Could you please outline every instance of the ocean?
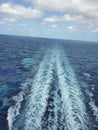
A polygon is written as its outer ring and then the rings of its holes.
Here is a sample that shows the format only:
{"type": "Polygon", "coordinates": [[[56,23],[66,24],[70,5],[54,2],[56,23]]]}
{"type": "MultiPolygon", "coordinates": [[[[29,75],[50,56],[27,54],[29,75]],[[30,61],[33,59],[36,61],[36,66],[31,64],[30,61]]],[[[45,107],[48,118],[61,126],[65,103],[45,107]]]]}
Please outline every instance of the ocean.
{"type": "Polygon", "coordinates": [[[0,130],[98,130],[98,43],[92,42],[88,42],[67,40],[63,40],[43,38],[37,38],[16,36],[0,35],[0,130]]]}

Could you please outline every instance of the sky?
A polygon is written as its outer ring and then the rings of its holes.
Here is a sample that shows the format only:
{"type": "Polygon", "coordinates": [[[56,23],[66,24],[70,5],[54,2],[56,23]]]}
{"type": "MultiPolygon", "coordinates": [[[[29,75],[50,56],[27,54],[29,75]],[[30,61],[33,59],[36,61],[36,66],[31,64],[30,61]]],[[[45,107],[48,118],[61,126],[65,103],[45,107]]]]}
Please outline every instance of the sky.
{"type": "Polygon", "coordinates": [[[26,36],[39,37],[55,38],[60,39],[82,40],[85,41],[97,41],[98,43],[98,0],[0,0],[0,34],[22,35],[26,36]]]}

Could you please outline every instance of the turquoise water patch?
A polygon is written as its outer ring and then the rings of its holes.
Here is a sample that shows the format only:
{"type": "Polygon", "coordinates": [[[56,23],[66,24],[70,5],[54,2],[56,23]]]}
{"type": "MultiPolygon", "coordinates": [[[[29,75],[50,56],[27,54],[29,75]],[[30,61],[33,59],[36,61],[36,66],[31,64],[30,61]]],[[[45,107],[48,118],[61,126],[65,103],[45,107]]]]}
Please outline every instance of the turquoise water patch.
{"type": "Polygon", "coordinates": [[[22,64],[23,64],[25,68],[32,68],[34,64],[33,58],[26,58],[22,60],[22,64]]]}
{"type": "Polygon", "coordinates": [[[0,97],[4,96],[6,94],[4,93],[8,93],[7,92],[9,88],[10,87],[6,85],[2,85],[0,88],[0,97]]]}

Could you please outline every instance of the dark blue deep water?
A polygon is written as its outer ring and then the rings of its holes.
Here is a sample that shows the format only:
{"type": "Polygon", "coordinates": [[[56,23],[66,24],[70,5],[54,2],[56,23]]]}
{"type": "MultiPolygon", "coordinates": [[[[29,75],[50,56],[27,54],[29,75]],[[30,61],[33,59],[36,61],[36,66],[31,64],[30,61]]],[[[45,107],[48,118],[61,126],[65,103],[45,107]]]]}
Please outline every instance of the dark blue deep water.
{"type": "Polygon", "coordinates": [[[25,37],[12,36],[0,35],[0,130],[98,130],[98,43],[77,41],[64,40],[48,39],[37,38],[25,37]]]}

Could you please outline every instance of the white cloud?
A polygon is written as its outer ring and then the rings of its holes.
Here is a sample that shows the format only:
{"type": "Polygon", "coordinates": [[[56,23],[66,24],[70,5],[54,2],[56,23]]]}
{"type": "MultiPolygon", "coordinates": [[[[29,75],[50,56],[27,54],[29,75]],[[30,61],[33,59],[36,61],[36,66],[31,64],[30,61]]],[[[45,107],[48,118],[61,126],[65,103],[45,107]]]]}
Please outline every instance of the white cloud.
{"type": "Polygon", "coordinates": [[[2,20],[0,21],[0,25],[1,24],[5,25],[3,24],[8,25],[9,25],[13,23],[16,23],[18,21],[14,18],[10,17],[6,17],[2,18],[2,20]]]}
{"type": "Polygon", "coordinates": [[[50,27],[55,28],[59,27],[55,24],[51,24],[50,27]]]}
{"type": "Polygon", "coordinates": [[[92,25],[96,25],[98,20],[98,0],[24,0],[29,2],[31,1],[32,2],[34,7],[43,11],[50,11],[51,13],[54,12],[53,15],[56,11],[56,15],[59,12],[61,12],[66,15],[64,15],[59,17],[60,16],[55,17],[51,16],[53,17],[48,17],[48,16],[43,20],[46,22],[56,22],[61,21],[59,22],[65,21],[69,21],[67,22],[73,21],[71,22],[75,21],[84,26],[84,21],[87,27],[91,25],[92,28],[92,25]]]}
{"type": "Polygon", "coordinates": [[[83,16],[80,16],[76,15],[78,16],[74,15],[66,14],[61,16],[57,16],[45,17],[43,20],[43,22],[49,23],[62,22],[72,22],[84,19],[81,17],[83,16]]]}
{"type": "Polygon", "coordinates": [[[62,16],[62,21],[72,22],[77,21],[79,21],[83,19],[83,17],[82,16],[77,14],[78,15],[74,14],[66,14],[62,16]]]}
{"type": "Polygon", "coordinates": [[[98,28],[96,28],[91,31],[93,32],[98,32],[98,28]]]}
{"type": "Polygon", "coordinates": [[[18,21],[14,18],[10,17],[7,17],[2,20],[5,22],[11,22],[12,23],[18,21]]]}
{"type": "Polygon", "coordinates": [[[69,11],[73,13],[81,13],[89,16],[90,14],[90,17],[93,13],[93,15],[97,15],[98,17],[97,13],[98,9],[98,1],[96,0],[68,0],[70,1],[66,0],[27,0],[25,1],[30,1],[34,3],[32,4],[36,5],[34,6],[42,10],[62,11],[64,12],[65,11],[69,11]]]}
{"type": "Polygon", "coordinates": [[[43,22],[50,23],[54,23],[59,21],[59,18],[57,16],[53,16],[51,17],[47,17],[43,19],[43,22]]]}
{"type": "Polygon", "coordinates": [[[37,9],[32,9],[31,7],[27,7],[29,8],[19,5],[13,5],[9,3],[4,3],[0,5],[0,12],[6,14],[7,14],[16,18],[21,18],[28,19],[41,17],[42,13],[42,12],[37,9]]]}
{"type": "Polygon", "coordinates": [[[68,31],[72,32],[75,31],[76,31],[76,27],[74,26],[68,26],[68,31]]]}
{"type": "MultiPolygon", "coordinates": [[[[0,13],[5,15],[8,17],[4,19],[6,20],[1,21],[1,24],[8,21],[9,22],[16,22],[18,18],[19,19],[27,19],[40,18],[41,22],[44,23],[53,25],[57,25],[59,21],[60,22],[63,22],[63,24],[67,22],[73,22],[74,24],[74,28],[75,30],[75,26],[77,30],[77,26],[81,28],[85,28],[84,27],[92,29],[90,30],[95,30],[95,28],[98,28],[98,22],[97,24],[98,18],[98,0],[23,0],[26,2],[31,2],[30,7],[25,7],[25,5],[19,5],[8,3],[4,3],[0,5],[0,13]],[[43,15],[44,14],[46,15],[43,15]]],[[[72,26],[68,27],[69,32],[70,31],[74,29],[73,28],[71,27],[72,26]]]]}

